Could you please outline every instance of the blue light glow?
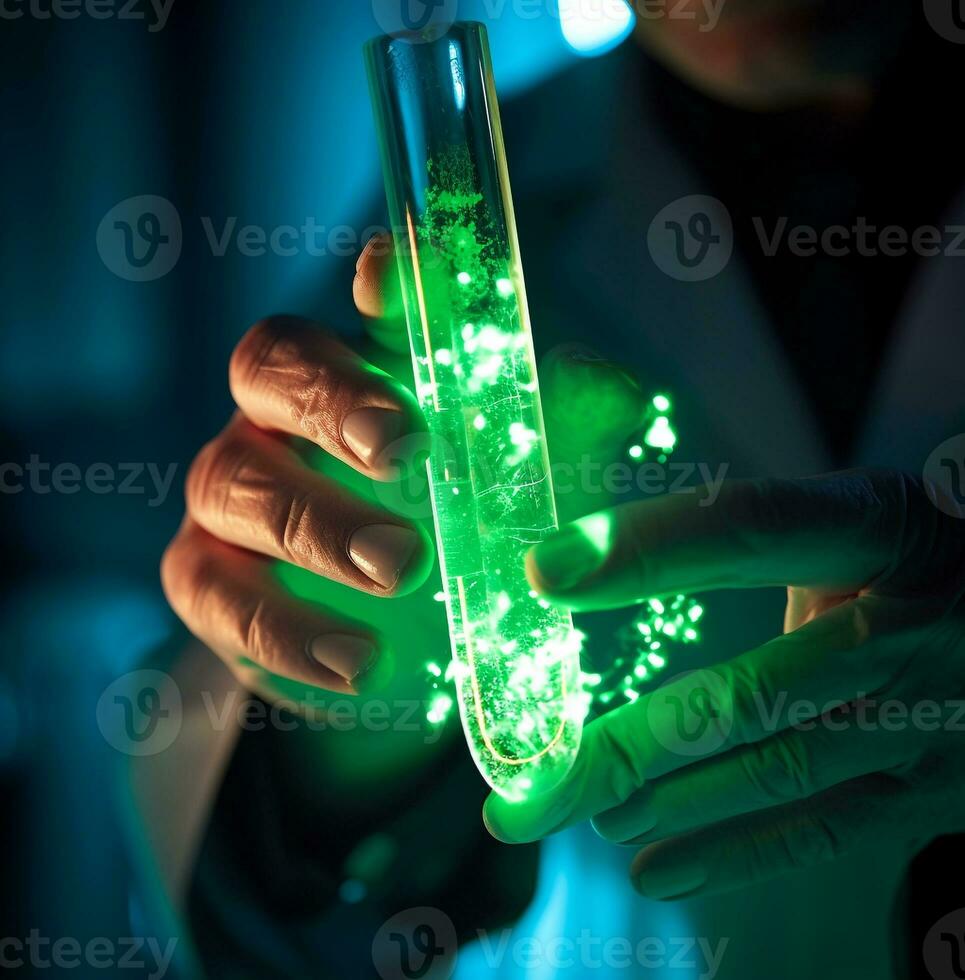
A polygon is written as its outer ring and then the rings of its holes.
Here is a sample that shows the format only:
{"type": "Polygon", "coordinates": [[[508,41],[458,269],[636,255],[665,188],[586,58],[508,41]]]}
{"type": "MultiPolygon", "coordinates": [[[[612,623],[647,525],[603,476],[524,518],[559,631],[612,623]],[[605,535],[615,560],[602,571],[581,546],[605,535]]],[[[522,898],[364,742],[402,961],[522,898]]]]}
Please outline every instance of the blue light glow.
{"type": "Polygon", "coordinates": [[[613,49],[625,40],[633,30],[635,17],[630,7],[621,0],[559,0],[560,21],[564,38],[569,46],[578,54],[589,57],[601,55],[613,49]]]}

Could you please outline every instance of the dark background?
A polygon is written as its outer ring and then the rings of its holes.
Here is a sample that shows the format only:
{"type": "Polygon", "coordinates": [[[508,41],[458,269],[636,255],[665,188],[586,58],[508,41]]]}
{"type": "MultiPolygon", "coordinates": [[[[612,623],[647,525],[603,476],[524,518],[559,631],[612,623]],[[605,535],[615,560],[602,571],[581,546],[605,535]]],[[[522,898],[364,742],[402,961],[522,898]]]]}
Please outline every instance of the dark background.
{"type": "MultiPolygon", "coordinates": [[[[270,311],[345,318],[351,258],[307,255],[247,257],[231,246],[224,258],[213,255],[200,222],[207,216],[219,232],[228,218],[269,229],[315,219],[320,226],[354,226],[377,189],[377,157],[359,48],[379,29],[368,1],[244,0],[228,3],[175,0],[164,30],[151,32],[146,21],[37,19],[0,20],[2,115],[0,263],[0,461],[24,465],[34,455],[44,464],[177,466],[171,493],[156,507],[147,494],[0,492],[0,517],[5,543],[0,631],[0,862],[0,936],[24,936],[34,927],[51,936],[125,935],[132,919],[127,869],[112,818],[111,751],[98,732],[92,707],[107,683],[172,634],[174,623],[161,594],[157,572],[159,556],[181,518],[181,485],[191,456],[232,411],[225,375],[229,353],[248,325],[270,311]],[[115,204],[148,193],[168,198],[180,214],[184,244],[176,268],[154,282],[129,282],[112,273],[97,250],[97,226],[115,204]]],[[[510,9],[489,23],[503,98],[537,83],[576,56],[552,16],[521,19],[510,9]]],[[[909,885],[915,929],[924,931],[955,902],[960,848],[944,843],[909,885]]],[[[462,0],[460,16],[483,18],[484,4],[462,0]]]]}

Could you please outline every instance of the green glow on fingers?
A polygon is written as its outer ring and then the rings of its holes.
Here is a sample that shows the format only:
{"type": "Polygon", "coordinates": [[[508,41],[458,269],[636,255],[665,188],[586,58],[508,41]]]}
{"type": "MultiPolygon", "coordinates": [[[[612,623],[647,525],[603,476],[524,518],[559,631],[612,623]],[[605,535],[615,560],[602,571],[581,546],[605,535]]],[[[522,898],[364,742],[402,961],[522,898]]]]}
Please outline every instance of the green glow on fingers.
{"type": "Polygon", "coordinates": [[[612,519],[608,513],[597,513],[577,520],[574,525],[583,535],[588,542],[594,547],[600,556],[604,556],[609,552],[612,541],[612,519]]]}

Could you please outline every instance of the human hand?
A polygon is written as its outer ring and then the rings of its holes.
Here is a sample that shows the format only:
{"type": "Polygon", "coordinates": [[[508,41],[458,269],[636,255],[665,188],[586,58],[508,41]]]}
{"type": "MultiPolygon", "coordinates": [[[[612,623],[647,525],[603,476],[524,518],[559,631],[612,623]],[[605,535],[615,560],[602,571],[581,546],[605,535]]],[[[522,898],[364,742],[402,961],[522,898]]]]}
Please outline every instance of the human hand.
{"type": "Polygon", "coordinates": [[[613,509],[568,527],[531,551],[527,564],[532,582],[549,600],[577,610],[614,608],[661,596],[715,589],[788,585],[785,635],[718,666],[684,675],[588,724],[573,772],[553,794],[516,805],[490,795],[483,814],[492,834],[507,842],[531,841],[589,818],[605,839],[640,848],[630,870],[635,887],[647,897],[667,900],[726,891],[837,857],[866,841],[906,845],[965,828],[965,622],[965,522],[949,500],[938,509],[922,484],[896,473],[859,472],[802,480],[727,484],[713,508],[698,508],[690,496],[669,496],[613,509]]]}
{"type": "MultiPolygon", "coordinates": [[[[425,426],[413,394],[401,383],[315,324],[297,317],[270,317],[251,328],[235,349],[229,368],[230,387],[239,410],[223,432],[201,450],[190,469],[186,487],[187,516],[162,560],[162,579],[169,602],[191,631],[212,649],[246,687],[271,700],[290,700],[295,689],[289,683],[351,695],[383,686],[392,670],[390,649],[402,641],[425,652],[429,643],[444,660],[447,643],[444,617],[440,616],[441,636],[415,638],[411,608],[404,617],[364,605],[351,594],[323,587],[322,579],[343,584],[375,601],[414,592],[426,578],[432,566],[432,547],[424,525],[373,502],[368,482],[392,480],[417,466],[425,426]],[[348,487],[350,473],[336,463],[320,473],[305,463],[303,450],[316,447],[360,473],[348,487]],[[278,559],[306,570],[299,597],[277,579],[278,559]]],[[[637,383],[622,370],[580,347],[556,350],[544,365],[547,424],[571,457],[586,451],[599,458],[616,452],[640,421],[645,401],[637,383]],[[585,420],[578,440],[562,439],[575,428],[575,419],[585,420]],[[599,410],[589,419],[586,404],[590,397],[599,410]]],[[[408,350],[391,244],[382,236],[367,247],[359,261],[353,292],[374,344],[370,359],[383,361],[408,350]]],[[[588,508],[578,486],[561,499],[561,509],[574,515],[588,508]]],[[[397,357],[402,377],[410,365],[397,357]]],[[[589,507],[601,506],[598,493],[589,507]]]]}

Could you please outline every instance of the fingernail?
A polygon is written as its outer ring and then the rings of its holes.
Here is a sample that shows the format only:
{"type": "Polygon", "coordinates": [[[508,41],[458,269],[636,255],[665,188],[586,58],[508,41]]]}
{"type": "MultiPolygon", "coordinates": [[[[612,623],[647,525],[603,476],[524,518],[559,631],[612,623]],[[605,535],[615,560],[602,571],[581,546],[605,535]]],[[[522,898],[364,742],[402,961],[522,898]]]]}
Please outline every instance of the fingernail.
{"type": "Polygon", "coordinates": [[[391,461],[380,458],[393,443],[407,433],[408,427],[406,417],[398,411],[376,407],[368,407],[357,410],[346,416],[342,423],[341,432],[342,439],[353,454],[366,466],[388,472],[394,465],[391,461]]]}
{"type": "Polygon", "coordinates": [[[572,524],[536,546],[530,553],[530,559],[538,575],[539,585],[545,590],[554,592],[570,589],[599,568],[605,556],[605,550],[588,538],[585,532],[572,524]]]}
{"type": "Polygon", "coordinates": [[[309,643],[309,653],[316,662],[332,670],[354,686],[358,680],[372,673],[380,658],[378,650],[371,640],[357,635],[332,633],[318,636],[309,643]]]}
{"type": "Polygon", "coordinates": [[[597,835],[611,843],[638,847],[657,828],[658,818],[656,810],[650,801],[653,796],[652,784],[648,783],[645,787],[635,793],[627,803],[598,815],[591,819],[591,824],[597,835]]]}
{"type": "Polygon", "coordinates": [[[659,844],[653,852],[645,851],[642,857],[638,858],[634,868],[634,883],[637,890],[646,897],[656,900],[669,900],[686,896],[705,884],[708,878],[708,872],[701,863],[690,859],[675,859],[671,856],[664,857],[659,844]]]}
{"type": "Polygon", "coordinates": [[[352,534],[349,543],[349,553],[353,562],[366,576],[379,585],[388,589],[396,585],[414,553],[418,542],[418,534],[410,529],[395,525],[380,524],[361,527],[352,534]]]}

